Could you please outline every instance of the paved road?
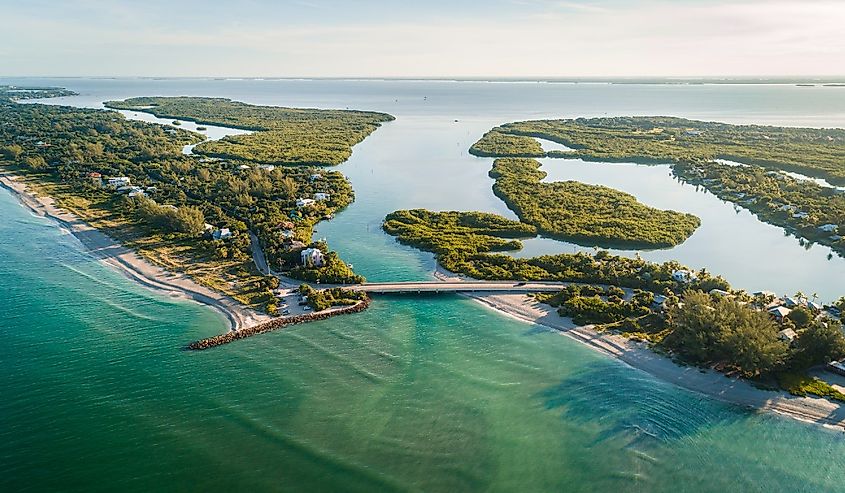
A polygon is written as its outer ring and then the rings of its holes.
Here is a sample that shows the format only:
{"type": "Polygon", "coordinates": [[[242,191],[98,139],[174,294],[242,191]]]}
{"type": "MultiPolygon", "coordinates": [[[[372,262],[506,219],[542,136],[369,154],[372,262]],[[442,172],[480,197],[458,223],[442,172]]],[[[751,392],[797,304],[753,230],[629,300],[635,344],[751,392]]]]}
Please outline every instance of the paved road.
{"type": "Polygon", "coordinates": [[[267,275],[271,273],[263,251],[261,248],[258,238],[252,231],[250,231],[251,247],[253,259],[256,266],[260,273],[267,275]]]}
{"type": "Polygon", "coordinates": [[[499,292],[516,293],[547,292],[555,292],[572,283],[551,282],[488,281],[413,281],[407,282],[366,283],[359,285],[351,286],[347,288],[372,294],[400,294],[464,292],[499,292]]]}

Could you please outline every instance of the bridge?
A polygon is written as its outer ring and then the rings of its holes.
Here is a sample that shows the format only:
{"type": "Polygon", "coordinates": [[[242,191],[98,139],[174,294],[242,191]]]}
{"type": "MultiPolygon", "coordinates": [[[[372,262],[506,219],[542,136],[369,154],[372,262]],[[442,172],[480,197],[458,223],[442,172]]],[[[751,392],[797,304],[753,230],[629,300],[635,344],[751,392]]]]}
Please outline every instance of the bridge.
{"type": "Polygon", "coordinates": [[[440,293],[490,292],[513,293],[556,292],[571,284],[560,282],[543,282],[495,281],[418,281],[396,282],[366,283],[348,287],[347,289],[364,292],[371,294],[407,294],[440,293]]]}

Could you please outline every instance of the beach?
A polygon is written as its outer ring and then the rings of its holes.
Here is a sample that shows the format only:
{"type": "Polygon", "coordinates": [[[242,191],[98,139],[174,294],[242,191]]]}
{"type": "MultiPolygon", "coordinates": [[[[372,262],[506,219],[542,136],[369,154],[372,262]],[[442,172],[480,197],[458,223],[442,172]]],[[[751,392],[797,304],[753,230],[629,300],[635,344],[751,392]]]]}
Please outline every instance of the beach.
{"type": "MultiPolygon", "coordinates": [[[[591,326],[576,326],[570,319],[560,316],[553,307],[538,302],[530,296],[522,294],[474,293],[466,296],[506,316],[552,329],[601,353],[614,358],[637,370],[643,371],[659,379],[718,400],[756,410],[772,412],[807,422],[838,428],[845,427],[845,408],[824,398],[794,396],[782,391],[770,391],[757,388],[744,380],[709,369],[679,365],[667,357],[652,351],[647,344],[616,335],[599,332],[591,326]]],[[[169,272],[151,263],[100,231],[92,227],[73,214],[56,206],[52,198],[35,194],[15,174],[3,171],[0,175],[0,185],[14,193],[21,203],[37,215],[52,219],[75,236],[91,255],[122,273],[130,279],[148,288],[175,298],[192,300],[209,306],[226,316],[232,332],[269,321],[270,317],[245,308],[233,299],[196,283],[184,275],[169,272]]],[[[438,269],[436,277],[442,280],[467,280],[461,276],[438,269]]]]}
{"type": "Polygon", "coordinates": [[[198,284],[185,275],[170,272],[151,263],[136,253],[125,247],[104,233],[92,227],[75,215],[57,206],[51,197],[36,194],[16,175],[7,171],[0,171],[0,185],[14,194],[22,204],[35,214],[55,221],[79,240],[90,254],[104,263],[116,269],[127,277],[145,287],[173,298],[192,300],[211,307],[224,315],[229,324],[229,329],[234,331],[269,320],[267,316],[244,307],[235,300],[198,284]]]}
{"type": "Polygon", "coordinates": [[[680,366],[667,357],[652,351],[645,342],[638,342],[619,335],[602,333],[589,326],[576,326],[570,319],[560,316],[553,307],[538,302],[530,296],[521,294],[490,294],[474,293],[467,296],[490,308],[508,316],[530,323],[535,323],[554,330],[608,356],[618,359],[634,369],[643,371],[659,379],[676,385],[682,388],[728,403],[756,410],[776,413],[803,421],[840,429],[845,427],[845,408],[841,405],[823,398],[795,396],[783,391],[771,391],[759,389],[742,379],[729,376],[711,369],[705,369],[693,366],[680,366]]]}

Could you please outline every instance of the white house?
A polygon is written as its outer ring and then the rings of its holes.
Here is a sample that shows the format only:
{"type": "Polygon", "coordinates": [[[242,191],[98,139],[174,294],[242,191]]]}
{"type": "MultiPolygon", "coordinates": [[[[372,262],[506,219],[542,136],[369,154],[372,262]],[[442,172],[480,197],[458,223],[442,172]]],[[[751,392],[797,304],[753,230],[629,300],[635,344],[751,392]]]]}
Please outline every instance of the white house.
{"type": "Polygon", "coordinates": [[[298,198],[296,202],[296,207],[301,208],[310,206],[316,203],[316,201],[312,199],[304,198],[298,198]]]}
{"type": "Polygon", "coordinates": [[[783,306],[778,306],[768,310],[768,313],[772,315],[775,319],[781,322],[788,316],[791,311],[790,309],[783,306]]]}
{"type": "Polygon", "coordinates": [[[108,179],[108,185],[116,188],[118,187],[129,186],[131,182],[130,177],[114,177],[108,179]]]}
{"type": "Polygon", "coordinates": [[[330,199],[330,194],[326,193],[319,192],[314,194],[314,199],[317,201],[326,201],[330,199]]]}
{"type": "Polygon", "coordinates": [[[313,248],[308,248],[301,251],[301,260],[303,265],[307,267],[321,267],[324,262],[324,257],[323,253],[319,249],[313,248]]]}
{"type": "Polygon", "coordinates": [[[313,182],[322,178],[322,175],[320,174],[312,174],[309,179],[313,182]]]}
{"type": "Polygon", "coordinates": [[[838,225],[829,223],[818,227],[818,229],[824,232],[831,233],[835,233],[838,229],[838,225]]]}
{"type": "Polygon", "coordinates": [[[793,213],[792,217],[796,219],[805,219],[809,217],[809,214],[805,212],[795,212],[797,213],[793,213]]]}
{"type": "Polygon", "coordinates": [[[259,168],[266,171],[272,171],[276,168],[275,167],[274,165],[264,164],[263,165],[259,165],[259,168]]]}
{"type": "Polygon", "coordinates": [[[222,229],[214,231],[213,236],[212,234],[213,239],[218,240],[223,240],[228,239],[232,237],[232,232],[227,228],[222,228],[222,229]]]}
{"type": "Polygon", "coordinates": [[[687,270],[677,270],[672,273],[672,279],[680,283],[688,283],[697,279],[697,277],[694,272],[687,270]]]}
{"type": "Polygon", "coordinates": [[[247,165],[241,165],[237,168],[240,170],[246,170],[251,169],[251,167],[247,165]]]}
{"type": "Polygon", "coordinates": [[[797,335],[795,331],[791,328],[787,328],[778,332],[778,337],[781,341],[786,342],[792,342],[797,335]]]}

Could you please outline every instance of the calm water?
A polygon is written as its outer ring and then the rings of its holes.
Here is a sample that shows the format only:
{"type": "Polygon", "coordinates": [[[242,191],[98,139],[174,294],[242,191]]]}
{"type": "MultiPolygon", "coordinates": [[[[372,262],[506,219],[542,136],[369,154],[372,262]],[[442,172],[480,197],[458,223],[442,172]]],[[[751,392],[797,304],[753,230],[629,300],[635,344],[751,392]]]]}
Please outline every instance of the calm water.
{"type": "MultiPolygon", "coordinates": [[[[841,434],[725,405],[656,381],[549,331],[507,319],[459,297],[379,298],[367,312],[270,334],[195,355],[178,351],[184,342],[223,330],[224,322],[209,309],[149,293],[84,255],[76,241],[49,222],[28,214],[8,193],[0,192],[0,291],[4,344],[0,350],[0,491],[80,490],[125,491],[221,489],[292,490],[696,491],[837,491],[845,479],[841,464],[845,443],[841,434]]],[[[385,110],[399,117],[356,148],[352,160],[341,167],[356,187],[357,203],[318,230],[363,273],[373,280],[426,278],[434,266],[431,256],[398,245],[378,229],[385,212],[398,208],[477,209],[512,215],[490,192],[489,160],[468,157],[466,149],[491,126],[514,119],[606,114],[666,114],[740,122],[834,126],[845,121],[845,100],[833,87],[796,91],[788,86],[643,86],[359,81],[188,81],[68,79],[27,82],[68,86],[84,94],[65,101],[95,107],[107,99],[146,95],[214,95],[258,103],[385,110]]],[[[601,165],[546,159],[543,168],[557,179],[595,180],[631,192],[650,205],[685,209],[703,216],[702,230],[675,251],[644,253],[697,259],[711,247],[717,251],[704,261],[682,261],[723,273],[736,284],[765,275],[759,268],[769,254],[784,262],[826,266],[806,278],[834,289],[842,260],[819,258],[816,246],[808,252],[774,228],[758,225],[706,193],[684,190],[661,166],[601,165]],[[725,251],[729,242],[740,261],[712,266],[725,251]],[[774,250],[748,255],[747,248],[763,244],[774,250]],[[721,238],[716,223],[725,221],[732,227],[721,238]],[[736,231],[754,227],[765,238],[736,231]]],[[[572,246],[539,242],[530,248],[566,250],[572,246]]]]}

